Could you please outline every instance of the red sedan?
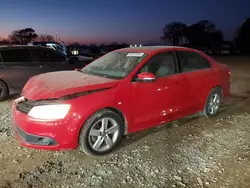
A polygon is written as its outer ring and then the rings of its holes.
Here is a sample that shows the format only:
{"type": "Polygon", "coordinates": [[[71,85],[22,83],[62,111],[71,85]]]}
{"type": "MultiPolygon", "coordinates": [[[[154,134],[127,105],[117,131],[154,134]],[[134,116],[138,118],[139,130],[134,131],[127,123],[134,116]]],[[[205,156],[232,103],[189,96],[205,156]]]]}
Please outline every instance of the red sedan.
{"type": "Polygon", "coordinates": [[[118,146],[124,135],[128,134],[181,118],[201,111],[207,117],[215,116],[223,100],[229,93],[230,85],[230,69],[225,65],[221,64],[202,52],[197,50],[183,47],[155,46],[151,47],[123,48],[109,53],[94,61],[79,71],[64,71],[42,74],[32,77],[26,84],[22,92],[22,96],[13,103],[12,110],[14,121],[13,127],[19,140],[23,146],[41,149],[58,150],[74,149],[78,147],[88,155],[103,155],[108,153],[118,146]]]}

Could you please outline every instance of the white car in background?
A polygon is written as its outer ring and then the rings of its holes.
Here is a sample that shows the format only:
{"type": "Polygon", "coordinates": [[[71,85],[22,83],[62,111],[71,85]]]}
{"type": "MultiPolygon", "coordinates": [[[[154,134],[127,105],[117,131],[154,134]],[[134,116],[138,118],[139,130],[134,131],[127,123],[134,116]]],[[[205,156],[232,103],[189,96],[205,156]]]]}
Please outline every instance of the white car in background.
{"type": "Polygon", "coordinates": [[[75,50],[73,52],[69,53],[68,50],[64,51],[63,46],[56,42],[31,42],[26,45],[31,46],[42,46],[47,47],[64,54],[67,56],[73,57],[72,56],[76,59],[80,61],[93,61],[94,59],[94,57],[93,57],[89,54],[85,52],[82,52],[75,50]]]}

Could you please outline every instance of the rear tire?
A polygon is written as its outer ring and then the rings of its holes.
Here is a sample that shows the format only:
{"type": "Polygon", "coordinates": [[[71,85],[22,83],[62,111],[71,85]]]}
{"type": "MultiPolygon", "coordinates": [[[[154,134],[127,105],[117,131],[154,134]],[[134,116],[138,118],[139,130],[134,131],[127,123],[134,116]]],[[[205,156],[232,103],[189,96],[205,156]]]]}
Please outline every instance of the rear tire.
{"type": "Polygon", "coordinates": [[[207,117],[212,117],[216,115],[217,115],[217,113],[221,105],[222,99],[222,89],[219,87],[215,87],[217,88],[212,89],[207,98],[206,101],[204,109],[204,115],[207,117]]]}
{"type": "Polygon", "coordinates": [[[9,91],[7,86],[4,82],[0,80],[0,101],[1,101],[5,100],[8,96],[9,95],[9,91]]]}
{"type": "Polygon", "coordinates": [[[124,127],[123,122],[120,116],[114,112],[110,110],[106,109],[103,109],[93,114],[84,124],[80,132],[79,139],[79,149],[88,155],[92,156],[96,156],[105,155],[109,153],[115,149],[120,143],[122,140],[124,133],[124,127]]]}

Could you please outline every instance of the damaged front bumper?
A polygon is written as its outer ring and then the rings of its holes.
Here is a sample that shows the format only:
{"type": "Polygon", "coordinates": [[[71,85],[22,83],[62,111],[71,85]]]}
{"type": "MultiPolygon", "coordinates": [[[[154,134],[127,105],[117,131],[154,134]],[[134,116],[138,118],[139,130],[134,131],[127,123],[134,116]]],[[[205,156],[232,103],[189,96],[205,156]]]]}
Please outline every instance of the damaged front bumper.
{"type": "Polygon", "coordinates": [[[40,121],[35,119],[28,116],[28,114],[32,107],[35,105],[34,101],[23,101],[18,103],[18,104],[14,102],[12,106],[12,114],[13,122],[12,126],[17,138],[21,144],[23,146],[31,148],[50,150],[69,150],[77,148],[78,144],[78,138],[79,128],[82,125],[79,119],[74,116],[73,115],[64,120],[52,121],[40,121]]]}

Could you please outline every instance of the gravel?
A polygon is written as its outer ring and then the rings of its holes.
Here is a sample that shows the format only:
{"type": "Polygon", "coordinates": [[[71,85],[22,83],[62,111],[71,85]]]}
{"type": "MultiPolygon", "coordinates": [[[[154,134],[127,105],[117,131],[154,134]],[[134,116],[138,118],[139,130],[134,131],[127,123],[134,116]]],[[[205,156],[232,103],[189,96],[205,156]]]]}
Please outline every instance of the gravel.
{"type": "Polygon", "coordinates": [[[194,116],[162,126],[128,136],[124,141],[119,149],[111,154],[103,157],[92,158],[76,151],[53,152],[36,150],[20,147],[11,131],[11,117],[10,113],[11,101],[0,102],[0,148],[0,165],[2,169],[0,173],[0,187],[20,187],[24,188],[61,187],[75,188],[79,187],[83,188],[92,187],[132,187],[145,188],[190,187],[194,188],[203,187],[237,187],[240,185],[250,186],[246,182],[250,172],[250,161],[249,153],[250,145],[249,141],[250,135],[250,130],[248,126],[250,122],[249,109],[250,100],[245,100],[245,107],[238,111],[232,110],[222,114],[217,117],[210,119],[204,117],[194,116]]]}
{"type": "Polygon", "coordinates": [[[0,108],[0,135],[3,136],[10,136],[12,134],[11,129],[11,116],[10,112],[11,106],[11,102],[9,101],[3,101],[2,103],[1,101],[0,108]]]}

